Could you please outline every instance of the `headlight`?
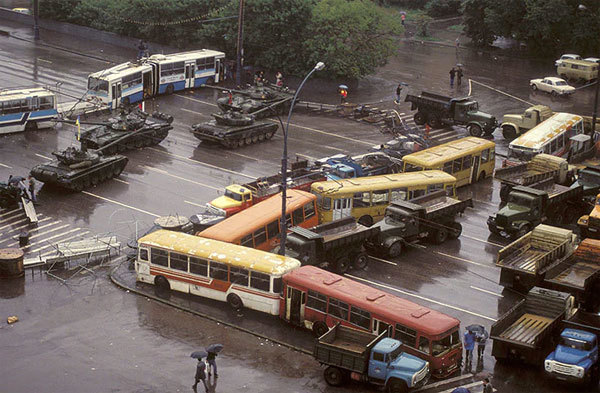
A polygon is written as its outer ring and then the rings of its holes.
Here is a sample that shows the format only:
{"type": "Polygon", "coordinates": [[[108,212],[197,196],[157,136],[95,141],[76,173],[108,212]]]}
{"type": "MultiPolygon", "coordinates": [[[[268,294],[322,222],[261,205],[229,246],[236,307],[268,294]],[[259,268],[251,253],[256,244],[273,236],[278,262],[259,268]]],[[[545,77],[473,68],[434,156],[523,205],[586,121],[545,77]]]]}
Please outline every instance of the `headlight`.
{"type": "Polygon", "coordinates": [[[551,372],[553,367],[551,366],[553,366],[553,362],[549,360],[546,360],[545,363],[545,370],[549,372],[551,372]]]}
{"type": "Polygon", "coordinates": [[[577,366],[576,365],[577,372],[576,376],[579,378],[583,377],[584,373],[584,371],[583,367],[577,366]]]}

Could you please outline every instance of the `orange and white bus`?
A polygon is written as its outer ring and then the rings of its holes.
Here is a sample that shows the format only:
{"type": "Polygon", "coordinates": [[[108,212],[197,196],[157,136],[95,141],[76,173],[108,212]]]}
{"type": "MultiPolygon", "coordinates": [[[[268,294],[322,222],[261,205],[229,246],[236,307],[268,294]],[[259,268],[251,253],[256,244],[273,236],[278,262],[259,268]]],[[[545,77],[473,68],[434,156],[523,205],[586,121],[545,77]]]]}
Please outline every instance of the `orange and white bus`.
{"type": "MultiPolygon", "coordinates": [[[[279,244],[281,212],[281,192],[248,208],[196,234],[199,236],[267,251],[273,250],[279,244]]],[[[286,231],[293,226],[300,226],[306,228],[314,227],[319,224],[316,212],[316,196],[310,193],[298,190],[287,190],[286,211],[286,231]]]]}
{"type": "Polygon", "coordinates": [[[280,296],[282,288],[282,276],[300,266],[300,262],[295,259],[232,244],[167,230],[159,230],[138,239],[138,253],[135,265],[137,281],[153,284],[163,291],[173,290],[229,303],[235,310],[243,307],[279,316],[280,296]]]}
{"type": "Polygon", "coordinates": [[[306,265],[287,273],[283,278],[283,294],[280,310],[280,317],[292,324],[313,330],[316,336],[320,336],[337,323],[377,334],[388,331],[397,339],[401,341],[405,351],[430,362],[431,368],[431,375],[440,378],[450,375],[459,369],[462,356],[462,345],[459,332],[460,321],[455,318],[342,276],[328,272],[314,266],[306,265]]]}

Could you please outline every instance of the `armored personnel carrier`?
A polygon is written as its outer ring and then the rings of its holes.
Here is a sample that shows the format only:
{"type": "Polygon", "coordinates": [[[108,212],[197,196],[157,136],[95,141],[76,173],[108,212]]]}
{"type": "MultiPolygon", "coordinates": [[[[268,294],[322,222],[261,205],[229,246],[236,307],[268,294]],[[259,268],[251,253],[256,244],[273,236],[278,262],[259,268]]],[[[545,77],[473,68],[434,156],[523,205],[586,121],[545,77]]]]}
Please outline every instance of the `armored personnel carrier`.
{"type": "Polygon", "coordinates": [[[159,112],[154,112],[151,115],[137,108],[123,110],[119,116],[110,118],[105,122],[80,122],[80,124],[88,124],[96,126],[81,132],[80,140],[83,148],[92,149],[99,149],[111,144],[109,148],[103,150],[104,153],[109,155],[126,150],[148,146],[156,145],[166,138],[169,132],[172,128],[173,117],[169,115],[159,112]],[[120,142],[113,144],[115,140],[120,140],[120,142]]]}
{"type": "Polygon", "coordinates": [[[245,114],[241,112],[229,110],[223,113],[211,115],[216,119],[210,121],[193,125],[191,131],[195,137],[202,141],[207,141],[219,143],[228,148],[235,148],[256,143],[262,141],[271,139],[279,127],[277,123],[267,121],[257,122],[252,114],[245,114]]]}
{"type": "Polygon", "coordinates": [[[74,147],[69,147],[62,151],[51,153],[57,158],[49,162],[35,166],[31,171],[31,175],[36,179],[47,184],[51,184],[75,191],[80,191],[88,187],[117,176],[122,172],[128,161],[127,157],[121,155],[103,156],[100,150],[96,150],[78,149],[74,147]]]}
{"type": "Polygon", "coordinates": [[[289,111],[290,104],[295,92],[285,87],[279,87],[271,85],[263,86],[251,86],[242,90],[230,89],[208,86],[207,87],[228,92],[227,96],[217,99],[217,106],[224,112],[231,110],[251,114],[255,114],[256,119],[264,118],[277,114],[283,114],[289,111]]]}

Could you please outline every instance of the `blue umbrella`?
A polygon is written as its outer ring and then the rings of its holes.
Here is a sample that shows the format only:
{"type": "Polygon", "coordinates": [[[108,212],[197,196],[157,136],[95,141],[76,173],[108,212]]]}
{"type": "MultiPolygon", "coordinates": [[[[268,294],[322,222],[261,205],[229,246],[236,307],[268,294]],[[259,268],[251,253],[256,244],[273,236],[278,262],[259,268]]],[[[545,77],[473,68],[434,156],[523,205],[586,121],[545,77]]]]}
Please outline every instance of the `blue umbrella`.
{"type": "Polygon", "coordinates": [[[212,353],[219,353],[223,348],[223,344],[219,344],[215,343],[210,345],[205,348],[207,352],[212,353]]]}
{"type": "Polygon", "coordinates": [[[462,387],[459,387],[455,389],[450,393],[470,393],[470,390],[466,388],[462,387]]]}
{"type": "Polygon", "coordinates": [[[201,351],[196,351],[191,354],[190,356],[193,358],[197,359],[201,359],[207,357],[208,353],[206,351],[200,350],[201,351]]]}

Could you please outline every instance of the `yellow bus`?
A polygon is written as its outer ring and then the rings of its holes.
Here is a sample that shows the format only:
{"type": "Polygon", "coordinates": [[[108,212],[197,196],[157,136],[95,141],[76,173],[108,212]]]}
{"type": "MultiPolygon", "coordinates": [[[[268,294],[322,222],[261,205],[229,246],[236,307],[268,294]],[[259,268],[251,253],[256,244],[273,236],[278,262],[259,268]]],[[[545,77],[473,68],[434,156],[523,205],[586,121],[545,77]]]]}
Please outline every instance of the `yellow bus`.
{"type": "Polygon", "coordinates": [[[386,208],[392,200],[408,200],[444,189],[449,196],[455,197],[456,177],[438,170],[424,171],[354,178],[312,183],[311,192],[317,196],[317,209],[320,223],[324,223],[351,216],[357,219],[360,223],[369,226],[383,218],[386,208]]]}
{"type": "Polygon", "coordinates": [[[282,276],[301,266],[298,260],[238,245],[167,230],[159,230],[138,239],[138,254],[135,263],[137,281],[152,284],[164,291],[174,290],[229,303],[234,309],[247,308],[279,316],[280,296],[282,289],[282,276]]]}
{"type": "Polygon", "coordinates": [[[485,139],[474,137],[465,137],[404,156],[402,159],[404,166],[403,171],[408,172],[438,169],[454,176],[457,182],[457,187],[473,183],[493,175],[495,167],[495,143],[485,139]]]}

